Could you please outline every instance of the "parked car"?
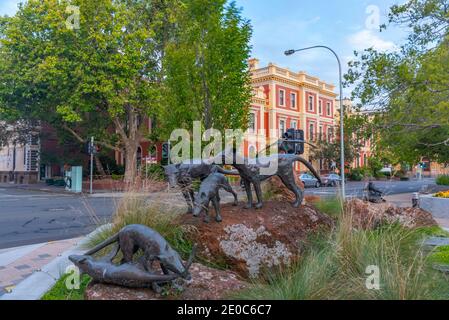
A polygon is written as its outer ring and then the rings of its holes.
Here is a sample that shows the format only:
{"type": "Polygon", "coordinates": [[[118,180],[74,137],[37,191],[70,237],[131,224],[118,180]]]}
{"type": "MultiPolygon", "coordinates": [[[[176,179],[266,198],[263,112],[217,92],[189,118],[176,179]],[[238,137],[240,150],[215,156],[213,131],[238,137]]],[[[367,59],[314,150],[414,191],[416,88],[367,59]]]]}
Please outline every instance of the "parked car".
{"type": "Polygon", "coordinates": [[[303,182],[305,187],[313,187],[317,188],[321,187],[321,185],[319,181],[313,176],[307,173],[306,173],[299,175],[299,179],[303,182]]]}
{"type": "Polygon", "coordinates": [[[341,185],[342,180],[340,176],[337,174],[332,173],[332,174],[325,175],[321,177],[323,185],[327,187],[336,187],[340,185],[341,185]]]}
{"type": "Polygon", "coordinates": [[[392,168],[390,167],[385,167],[378,172],[385,174],[386,174],[390,176],[392,176],[392,168]]]}

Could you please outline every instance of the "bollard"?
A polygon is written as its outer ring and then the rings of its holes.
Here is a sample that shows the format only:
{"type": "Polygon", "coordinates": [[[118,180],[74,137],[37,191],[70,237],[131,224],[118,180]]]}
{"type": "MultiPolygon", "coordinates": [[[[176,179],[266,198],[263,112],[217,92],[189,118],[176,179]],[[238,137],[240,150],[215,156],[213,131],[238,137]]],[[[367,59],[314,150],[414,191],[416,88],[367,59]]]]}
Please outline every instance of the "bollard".
{"type": "Polygon", "coordinates": [[[419,193],[413,193],[412,203],[412,207],[415,208],[419,208],[419,193]]]}

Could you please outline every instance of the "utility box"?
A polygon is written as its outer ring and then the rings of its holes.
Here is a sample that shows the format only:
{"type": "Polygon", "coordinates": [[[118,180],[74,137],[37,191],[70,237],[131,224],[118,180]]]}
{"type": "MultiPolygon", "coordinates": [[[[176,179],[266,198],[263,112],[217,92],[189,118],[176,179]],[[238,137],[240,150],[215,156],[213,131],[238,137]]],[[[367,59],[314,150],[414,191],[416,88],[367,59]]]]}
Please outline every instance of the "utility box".
{"type": "Polygon", "coordinates": [[[82,166],[73,166],[70,171],[66,171],[65,175],[66,189],[68,191],[76,193],[81,193],[82,191],[82,179],[83,177],[82,166]]]}

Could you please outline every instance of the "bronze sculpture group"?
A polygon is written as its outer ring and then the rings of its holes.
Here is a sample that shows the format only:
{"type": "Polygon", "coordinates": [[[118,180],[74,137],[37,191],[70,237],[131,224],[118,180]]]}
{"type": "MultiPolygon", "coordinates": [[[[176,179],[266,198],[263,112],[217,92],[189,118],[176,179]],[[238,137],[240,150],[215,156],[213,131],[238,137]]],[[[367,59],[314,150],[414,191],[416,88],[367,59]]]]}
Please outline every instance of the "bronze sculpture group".
{"type": "Polygon", "coordinates": [[[186,264],[184,264],[180,256],[159,233],[148,227],[141,225],[128,225],[122,229],[116,234],[82,255],[73,255],[69,256],[69,260],[73,262],[79,269],[83,273],[88,274],[94,281],[103,283],[119,285],[129,287],[151,287],[155,292],[160,293],[161,291],[160,285],[172,282],[179,278],[190,280],[191,276],[189,270],[194,258],[196,247],[194,247],[186,264]],[[107,256],[101,259],[95,259],[92,255],[113,244],[115,245],[107,256]],[[119,264],[114,264],[113,260],[116,256],[120,249],[123,257],[119,264]],[[135,255],[140,249],[144,254],[135,262],[135,255]],[[159,264],[162,274],[152,267],[155,262],[159,264]]]}
{"type": "Polygon", "coordinates": [[[232,189],[224,174],[231,175],[240,176],[243,182],[247,196],[247,203],[244,208],[249,209],[253,207],[259,209],[263,207],[262,191],[261,184],[264,181],[274,176],[278,176],[286,187],[295,194],[295,200],[292,205],[296,208],[300,206],[304,197],[304,192],[295,182],[293,162],[301,162],[306,166],[319,181],[321,181],[320,177],[312,165],[299,155],[291,154],[276,154],[269,157],[262,158],[258,158],[256,163],[247,158],[243,157],[239,158],[234,149],[230,154],[223,153],[220,157],[223,163],[228,163],[237,170],[235,171],[228,171],[215,164],[209,164],[202,162],[198,163],[194,162],[170,165],[163,167],[171,188],[180,187],[186,200],[188,208],[188,213],[193,213],[197,217],[203,210],[206,214],[205,222],[209,222],[208,212],[209,208],[209,203],[212,202],[216,212],[216,221],[221,222],[220,208],[219,204],[220,198],[218,193],[221,188],[234,195],[236,206],[237,204],[237,195],[232,189]],[[272,162],[276,163],[277,169],[270,174],[263,174],[261,169],[267,167],[272,162]],[[192,182],[197,179],[201,180],[200,192],[195,196],[192,186],[192,182]],[[257,203],[253,205],[252,185],[254,188],[257,199],[257,203]]]}
{"type": "MultiPolygon", "coordinates": [[[[73,255],[68,258],[79,268],[82,273],[86,273],[96,282],[136,288],[145,287],[151,288],[159,294],[162,290],[160,286],[169,283],[176,285],[175,280],[180,279],[191,280],[189,270],[194,258],[196,247],[195,245],[187,262],[183,262],[180,256],[159,233],[148,227],[141,225],[128,225],[112,236],[83,255],[73,255]],[[109,255],[101,259],[95,259],[92,255],[112,245],[109,255]],[[112,262],[120,250],[122,254],[122,258],[119,264],[112,262]],[[159,273],[153,266],[156,262],[160,267],[159,273]],[[136,259],[136,254],[141,251],[143,255],[136,259]]],[[[239,175],[243,182],[247,195],[248,201],[245,207],[247,209],[254,207],[259,210],[263,205],[261,183],[275,175],[279,177],[286,187],[294,193],[296,198],[292,206],[300,207],[304,197],[303,190],[296,184],[294,176],[293,163],[298,161],[304,164],[320,181],[320,177],[311,164],[299,155],[289,154],[277,154],[267,158],[260,159],[254,164],[248,158],[238,159],[234,149],[231,155],[233,159],[230,164],[237,171],[228,171],[213,163],[197,162],[184,163],[165,166],[165,173],[171,187],[180,187],[187,204],[188,212],[197,218],[203,211],[205,215],[205,222],[210,222],[209,209],[211,201],[216,213],[215,221],[222,222],[219,191],[223,189],[234,196],[234,206],[238,205],[237,195],[225,175],[239,175]],[[276,161],[277,169],[270,174],[265,174],[261,169],[266,167],[272,161],[276,161]],[[195,196],[192,186],[193,181],[198,179],[202,181],[198,192],[195,196]],[[257,202],[254,206],[251,185],[256,190],[257,202]]],[[[220,157],[226,161],[224,152],[220,157]]]]}

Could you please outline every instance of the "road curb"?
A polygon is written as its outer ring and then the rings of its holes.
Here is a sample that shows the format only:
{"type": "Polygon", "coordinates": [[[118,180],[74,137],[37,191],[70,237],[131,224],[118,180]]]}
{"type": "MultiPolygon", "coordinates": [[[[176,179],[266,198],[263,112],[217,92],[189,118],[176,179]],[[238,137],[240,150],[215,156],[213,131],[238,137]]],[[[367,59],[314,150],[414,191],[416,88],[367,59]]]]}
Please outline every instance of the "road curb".
{"type": "Polygon", "coordinates": [[[52,194],[67,195],[76,195],[76,193],[74,193],[67,191],[64,189],[58,190],[44,189],[36,187],[37,188],[13,185],[0,185],[0,188],[9,189],[21,190],[46,193],[52,194]]]}
{"type": "Polygon", "coordinates": [[[40,270],[35,272],[30,276],[21,282],[13,289],[11,293],[7,293],[0,297],[0,300],[40,300],[45,293],[49,291],[65,272],[68,266],[72,264],[68,259],[68,256],[75,254],[81,254],[85,251],[82,248],[86,240],[93,236],[104,229],[110,227],[110,223],[99,227],[73,246],[61,254],[55,259],[46,265],[40,270]]]}

